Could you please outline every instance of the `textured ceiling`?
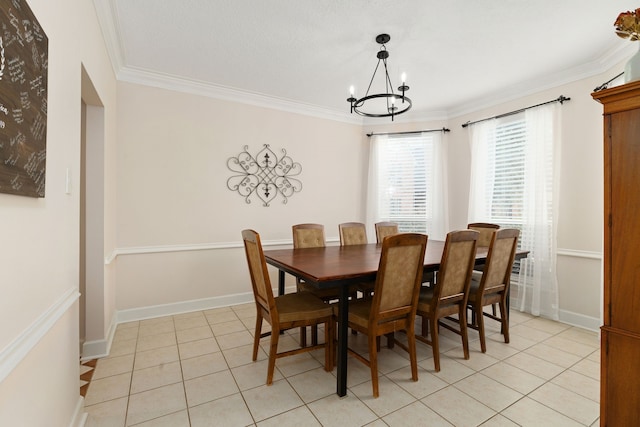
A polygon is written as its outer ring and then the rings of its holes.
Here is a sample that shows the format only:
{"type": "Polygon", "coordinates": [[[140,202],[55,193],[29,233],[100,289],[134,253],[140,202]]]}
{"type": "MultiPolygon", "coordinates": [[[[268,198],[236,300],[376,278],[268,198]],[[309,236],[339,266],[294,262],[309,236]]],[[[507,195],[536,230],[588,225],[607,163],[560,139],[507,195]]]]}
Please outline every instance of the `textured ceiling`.
{"type": "Polygon", "coordinates": [[[227,93],[293,103],[302,107],[347,114],[349,85],[356,86],[356,95],[363,96],[377,62],[375,35],[389,33],[389,71],[393,86],[399,86],[401,72],[406,72],[413,106],[411,118],[446,117],[535,90],[542,89],[601,72],[630,55],[633,43],[616,37],[612,24],[619,13],[639,6],[631,0],[297,0],[94,0],[119,79],[141,81],[146,78],[176,82],[186,82],[227,93]]]}

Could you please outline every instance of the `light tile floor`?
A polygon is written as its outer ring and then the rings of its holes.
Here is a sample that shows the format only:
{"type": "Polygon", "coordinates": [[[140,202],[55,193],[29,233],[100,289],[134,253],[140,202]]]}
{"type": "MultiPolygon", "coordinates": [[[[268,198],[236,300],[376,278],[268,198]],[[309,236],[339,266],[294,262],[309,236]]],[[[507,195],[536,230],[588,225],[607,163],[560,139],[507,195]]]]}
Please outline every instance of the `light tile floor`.
{"type": "MultiPolygon", "coordinates": [[[[268,337],[262,340],[258,361],[251,361],[255,308],[253,304],[182,314],[118,325],[109,357],[98,360],[85,399],[85,411],[89,414],[86,427],[161,426],[179,427],[186,426],[425,426],[596,426],[599,422],[599,345],[597,333],[515,312],[511,316],[511,344],[504,344],[496,322],[488,320],[487,354],[480,353],[477,331],[470,331],[471,358],[464,361],[459,337],[441,328],[441,372],[434,372],[431,346],[418,342],[419,381],[411,382],[408,355],[397,346],[392,351],[384,346],[379,356],[380,397],[373,400],[369,369],[350,356],[348,368],[348,397],[337,398],[335,373],[324,372],[322,351],[278,359],[273,386],[266,386],[268,337]]],[[[349,336],[351,347],[366,354],[366,338],[362,334],[349,336]]],[[[298,330],[291,330],[282,337],[280,349],[298,344],[298,330]]]]}

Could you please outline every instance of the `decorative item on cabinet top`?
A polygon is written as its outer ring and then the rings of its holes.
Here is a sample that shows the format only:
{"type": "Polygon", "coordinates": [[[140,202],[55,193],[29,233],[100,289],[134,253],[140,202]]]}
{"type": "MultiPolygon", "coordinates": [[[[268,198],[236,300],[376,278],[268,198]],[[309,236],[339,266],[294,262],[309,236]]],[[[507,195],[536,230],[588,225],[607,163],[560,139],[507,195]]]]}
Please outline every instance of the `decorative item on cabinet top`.
{"type": "MultiPolygon", "coordinates": [[[[619,37],[627,39],[627,38],[631,41],[638,41],[640,38],[640,7],[634,10],[620,13],[617,18],[614,24],[616,33],[619,37]]],[[[625,66],[624,73],[624,81],[626,83],[640,79],[640,45],[639,50],[629,59],[625,66]]]]}
{"type": "Polygon", "coordinates": [[[227,159],[227,167],[233,172],[238,173],[227,180],[227,187],[245,198],[247,204],[251,204],[251,197],[255,194],[262,202],[264,207],[268,207],[273,200],[279,195],[283,198],[282,204],[286,204],[293,194],[302,190],[302,181],[293,177],[301,174],[302,166],[287,155],[286,149],[282,149],[282,156],[278,157],[270,148],[269,144],[263,144],[263,149],[254,156],[249,153],[248,146],[243,146],[243,151],[236,156],[227,159]]]}

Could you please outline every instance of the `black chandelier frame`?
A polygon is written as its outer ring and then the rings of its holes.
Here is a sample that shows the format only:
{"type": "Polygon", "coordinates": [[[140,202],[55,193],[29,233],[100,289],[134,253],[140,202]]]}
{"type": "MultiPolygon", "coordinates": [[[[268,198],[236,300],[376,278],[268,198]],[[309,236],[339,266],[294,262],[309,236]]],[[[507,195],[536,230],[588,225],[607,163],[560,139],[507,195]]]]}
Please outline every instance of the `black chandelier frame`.
{"type": "Polygon", "coordinates": [[[354,97],[353,92],[347,100],[350,104],[351,112],[366,117],[374,117],[378,118],[385,117],[391,117],[393,122],[395,116],[407,112],[412,106],[412,100],[404,94],[410,89],[404,82],[397,89],[401,93],[394,93],[392,84],[389,76],[387,62],[389,55],[385,45],[390,39],[389,34],[381,34],[376,37],[376,42],[381,45],[380,49],[377,54],[378,62],[372,76],[368,87],[364,97],[358,99],[354,97]],[[368,95],[378,70],[382,61],[384,68],[386,93],[368,95]],[[364,110],[366,101],[380,98],[386,99],[386,113],[378,113],[368,112],[364,110]],[[397,107],[398,102],[404,105],[402,107],[397,107]]]}

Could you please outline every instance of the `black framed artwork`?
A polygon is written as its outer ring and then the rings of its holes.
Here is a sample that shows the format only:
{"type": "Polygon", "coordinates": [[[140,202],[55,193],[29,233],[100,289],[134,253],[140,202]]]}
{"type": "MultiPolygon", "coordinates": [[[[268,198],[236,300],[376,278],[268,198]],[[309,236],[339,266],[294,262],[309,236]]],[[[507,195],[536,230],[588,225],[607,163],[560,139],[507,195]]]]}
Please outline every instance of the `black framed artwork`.
{"type": "Polygon", "coordinates": [[[25,0],[0,0],[0,189],[0,193],[6,193],[34,197],[45,197],[46,162],[48,41],[47,37],[25,0]]]}

